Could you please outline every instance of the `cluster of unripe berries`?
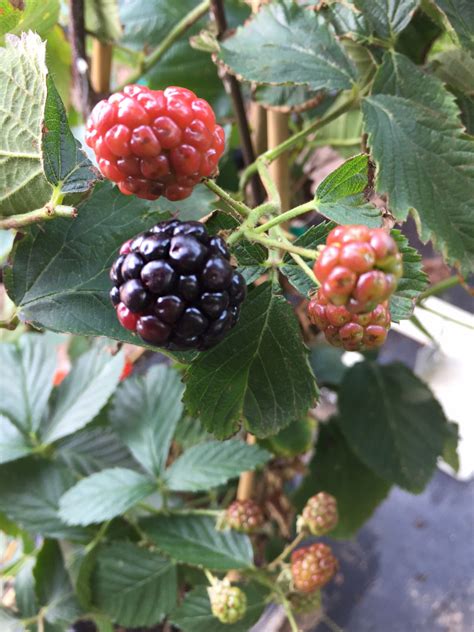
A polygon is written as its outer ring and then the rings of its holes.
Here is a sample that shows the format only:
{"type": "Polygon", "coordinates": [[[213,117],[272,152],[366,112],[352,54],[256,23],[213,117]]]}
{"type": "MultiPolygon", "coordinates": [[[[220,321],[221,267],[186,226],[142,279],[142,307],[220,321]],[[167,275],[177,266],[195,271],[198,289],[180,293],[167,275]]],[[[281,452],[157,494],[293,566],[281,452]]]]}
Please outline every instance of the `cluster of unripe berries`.
{"type": "Polygon", "coordinates": [[[330,343],[351,351],[367,349],[378,347],[385,341],[390,325],[390,313],[388,307],[388,299],[395,290],[402,273],[402,258],[394,239],[382,229],[370,229],[362,224],[349,226],[338,226],[330,232],[314,266],[314,273],[321,286],[309,303],[308,312],[310,320],[322,330],[330,343]]]}
{"type": "Polygon", "coordinates": [[[100,171],[107,178],[117,183],[121,192],[126,195],[134,194],[143,199],[154,200],[162,196],[174,201],[184,199],[191,194],[194,186],[204,178],[211,176],[216,172],[218,162],[225,148],[224,130],[217,124],[212,108],[204,99],[200,99],[190,90],[179,87],[169,87],[164,90],[152,90],[142,85],[130,85],[95,105],[87,123],[85,140],[95,153],[100,171]]]}
{"type": "Polygon", "coordinates": [[[209,348],[218,343],[237,322],[241,304],[246,295],[246,284],[242,275],[233,268],[230,262],[230,254],[224,241],[218,236],[210,236],[205,226],[198,222],[181,222],[177,220],[169,220],[158,223],[149,230],[124,243],[110,271],[110,276],[114,286],[109,294],[119,321],[123,327],[136,333],[147,343],[168,349],[179,350],[195,348],[200,350],[209,348]]]}

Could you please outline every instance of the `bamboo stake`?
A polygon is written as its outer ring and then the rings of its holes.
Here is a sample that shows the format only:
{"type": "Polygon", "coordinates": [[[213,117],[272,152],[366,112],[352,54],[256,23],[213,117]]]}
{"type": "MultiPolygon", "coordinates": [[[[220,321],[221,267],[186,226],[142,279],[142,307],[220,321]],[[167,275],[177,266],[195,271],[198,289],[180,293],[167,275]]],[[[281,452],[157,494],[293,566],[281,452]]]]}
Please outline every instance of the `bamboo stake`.
{"type": "Polygon", "coordinates": [[[93,43],[91,63],[91,83],[94,91],[100,95],[108,95],[110,91],[110,81],[113,49],[112,44],[104,43],[97,39],[93,39],[93,43]]]}
{"type": "MultiPolygon", "coordinates": [[[[247,471],[242,473],[240,477],[236,496],[238,500],[249,500],[252,496],[253,488],[255,476],[255,471],[247,471]]],[[[248,432],[246,441],[248,445],[254,445],[256,442],[256,437],[248,432]]]]}

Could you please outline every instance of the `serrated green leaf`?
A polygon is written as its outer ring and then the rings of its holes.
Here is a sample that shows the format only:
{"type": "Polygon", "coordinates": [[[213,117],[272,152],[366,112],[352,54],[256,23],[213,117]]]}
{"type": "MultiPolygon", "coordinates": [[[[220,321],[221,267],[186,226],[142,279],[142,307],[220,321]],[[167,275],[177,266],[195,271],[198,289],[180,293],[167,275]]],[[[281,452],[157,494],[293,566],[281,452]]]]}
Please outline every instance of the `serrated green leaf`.
{"type": "Polygon", "coordinates": [[[56,397],[47,417],[41,425],[40,433],[42,441],[48,444],[76,432],[92,421],[106,403],[116,388],[123,368],[124,356],[120,351],[114,357],[103,349],[95,348],[83,354],[73,366],[70,372],[57,389],[56,397]]]}
{"type": "Polygon", "coordinates": [[[74,137],[69,127],[65,109],[52,78],[47,76],[47,95],[44,116],[44,130],[42,152],[44,173],[49,182],[60,189],[64,193],[73,193],[89,191],[100,176],[82,149],[79,142],[74,137]]]}
{"type": "Polygon", "coordinates": [[[314,438],[316,434],[317,423],[312,417],[307,417],[293,422],[277,434],[263,440],[259,440],[259,444],[277,456],[289,458],[306,453],[312,448],[314,438]]]}
{"type": "Polygon", "coordinates": [[[469,95],[474,96],[474,87],[472,78],[474,75],[474,56],[468,51],[456,48],[444,51],[435,56],[431,62],[431,66],[435,74],[445,83],[456,91],[469,95]]]}
{"type": "MultiPolygon", "coordinates": [[[[298,291],[306,297],[311,290],[313,290],[317,287],[312,280],[296,262],[289,253],[286,253],[282,261],[281,271],[298,291]]],[[[321,222],[323,223],[311,227],[295,240],[294,245],[301,247],[315,250],[320,245],[325,243],[327,236],[331,229],[335,227],[335,224],[331,222],[321,222]]],[[[313,262],[311,260],[305,260],[311,269],[313,262]]]]}
{"type": "Polygon", "coordinates": [[[40,605],[44,613],[44,618],[48,623],[61,625],[65,630],[80,616],[80,608],[75,596],[66,570],[58,543],[51,540],[46,540],[43,545],[38,555],[34,571],[36,594],[40,605]]]}
{"type": "Polygon", "coordinates": [[[170,620],[184,632],[248,632],[259,619],[266,605],[267,591],[259,584],[250,584],[241,587],[247,598],[247,607],[245,615],[241,620],[233,624],[223,624],[212,614],[207,588],[203,586],[199,586],[187,593],[182,604],[170,615],[170,620]]]}
{"type": "Polygon", "coordinates": [[[121,385],[114,396],[110,413],[110,420],[115,430],[136,458],[151,475],[159,475],[164,469],[175,429],[183,411],[183,406],[181,401],[183,389],[179,374],[173,369],[164,365],[153,366],[144,376],[137,376],[127,380],[121,385]]]}
{"type": "Polygon", "coordinates": [[[211,441],[213,437],[206,430],[203,426],[200,420],[185,416],[179,422],[176,428],[173,440],[175,441],[182,450],[187,450],[195,445],[211,441]]]}
{"type": "Polygon", "coordinates": [[[161,555],[128,542],[116,542],[108,546],[102,547],[98,554],[96,567],[93,578],[93,587],[94,601],[100,610],[106,613],[118,624],[130,627],[144,626],[149,627],[159,623],[176,605],[177,595],[177,576],[175,564],[161,555]]]}
{"type": "Polygon", "coordinates": [[[108,429],[100,427],[81,431],[59,442],[56,446],[56,456],[75,473],[80,476],[87,476],[104,469],[115,467],[127,467],[132,468],[137,465],[134,461],[129,451],[116,435],[108,429]]]}
{"type": "Polygon", "coordinates": [[[442,409],[428,387],[405,366],[399,363],[383,366],[368,362],[356,363],[346,372],[339,394],[340,415],[337,422],[357,457],[382,478],[415,493],[421,492],[433,474],[438,456],[442,454],[447,432],[447,422],[442,409]]]}
{"type": "Polygon", "coordinates": [[[0,415],[0,435],[1,439],[0,446],[0,463],[4,463],[16,460],[30,453],[32,449],[31,445],[24,435],[11,423],[7,417],[0,415]]]}
{"type": "Polygon", "coordinates": [[[231,72],[246,80],[264,84],[299,84],[306,85],[313,90],[338,90],[350,88],[356,79],[355,69],[334,36],[324,19],[311,10],[300,6],[291,0],[277,0],[271,4],[263,6],[253,19],[237,29],[236,33],[222,42],[219,58],[231,72]]]}
{"type": "Polygon", "coordinates": [[[215,519],[208,516],[189,514],[190,515],[159,516],[145,519],[141,523],[142,528],[161,551],[177,561],[194,566],[202,567],[218,571],[225,571],[233,569],[247,568],[252,566],[253,552],[249,538],[245,535],[232,530],[218,531],[215,524],[215,519]]]}
{"type": "Polygon", "coordinates": [[[85,611],[90,611],[92,603],[92,596],[91,577],[95,564],[97,553],[98,544],[94,541],[90,544],[86,545],[64,541],[60,541],[61,550],[64,560],[64,564],[78,602],[85,611]]]}
{"type": "Polygon", "coordinates": [[[435,0],[436,3],[446,15],[456,32],[462,45],[470,50],[474,51],[474,6],[471,0],[435,0]]]}
{"type": "Polygon", "coordinates": [[[122,34],[122,26],[120,21],[118,0],[86,0],[85,5],[85,25],[88,32],[93,33],[95,37],[102,41],[109,42],[115,42],[119,40],[122,34]]]}
{"type": "Polygon", "coordinates": [[[0,344],[0,364],[9,378],[2,389],[2,395],[0,399],[0,413],[7,417],[13,424],[26,433],[34,432],[38,429],[43,415],[46,409],[49,396],[53,387],[53,378],[56,365],[56,353],[54,341],[47,336],[36,334],[28,334],[21,336],[17,344],[0,344]]]}
{"type": "Polygon", "coordinates": [[[258,85],[253,95],[255,101],[262,104],[265,107],[277,108],[281,111],[297,110],[303,106],[309,107],[312,100],[317,99],[321,93],[315,91],[311,91],[305,86],[284,86],[258,85]]]}
{"type": "Polygon", "coordinates": [[[377,164],[377,191],[388,193],[390,209],[398,220],[405,219],[410,209],[416,210],[421,238],[425,241],[432,238],[450,263],[459,264],[466,272],[472,269],[474,262],[474,225],[472,201],[474,197],[474,140],[463,137],[458,109],[452,96],[437,78],[425,74],[405,57],[397,54],[386,54],[383,64],[376,77],[372,95],[364,100],[362,107],[370,145],[377,164]]]}
{"type": "Polygon", "coordinates": [[[154,492],[156,488],[154,481],[132,470],[117,467],[103,470],[83,479],[61,497],[59,505],[59,515],[66,524],[83,526],[108,520],[123,513],[154,492]]]}
{"type": "Polygon", "coordinates": [[[120,326],[108,295],[111,285],[108,274],[111,264],[123,242],[127,239],[144,230],[160,219],[160,215],[151,214],[149,203],[132,196],[125,196],[109,183],[97,184],[91,196],[78,207],[78,217],[72,222],[68,219],[59,218],[41,227],[34,227],[14,248],[11,267],[5,270],[4,277],[10,297],[21,310],[21,317],[45,328],[90,336],[103,336],[140,345],[146,344],[120,326]],[[35,262],[34,270],[30,264],[31,260],[35,262]]]}
{"type": "Polygon", "coordinates": [[[176,202],[169,201],[163,196],[156,201],[153,206],[154,210],[174,215],[182,221],[199,220],[209,214],[216,207],[217,198],[205,185],[201,184],[195,187],[191,196],[183,200],[176,202]]]}
{"type": "Polygon", "coordinates": [[[60,518],[58,512],[59,499],[75,482],[73,475],[65,468],[55,463],[44,461],[37,461],[31,458],[26,458],[18,461],[0,466],[0,509],[13,521],[32,534],[41,534],[52,538],[81,539],[88,533],[81,529],[68,527],[60,518]]]}
{"type": "Polygon", "coordinates": [[[5,48],[0,48],[0,65],[2,77],[0,84],[0,127],[2,131],[0,138],[0,215],[8,215],[27,212],[42,206],[50,199],[52,190],[43,173],[41,152],[42,126],[46,97],[46,84],[45,45],[37,34],[30,32],[19,37],[8,36],[5,48]]]}
{"type": "Polygon", "coordinates": [[[343,3],[339,2],[331,3],[326,9],[328,18],[334,27],[338,35],[352,35],[355,39],[365,41],[370,34],[370,26],[365,16],[355,6],[353,0],[348,0],[343,3]]]}
{"type": "Polygon", "coordinates": [[[199,355],[189,368],[185,376],[186,389],[184,400],[190,412],[201,419],[206,428],[218,437],[224,438],[234,433],[242,416],[248,429],[258,437],[274,434],[292,420],[304,415],[317,398],[317,387],[308,363],[307,352],[302,341],[297,321],[290,306],[272,283],[265,283],[250,291],[243,307],[239,323],[217,347],[199,355]]]}
{"type": "Polygon", "coordinates": [[[419,0],[354,0],[356,7],[360,9],[374,32],[381,38],[393,43],[396,39],[397,35],[408,25],[419,3],[419,0]]]}
{"type": "Polygon", "coordinates": [[[397,243],[400,252],[403,258],[403,274],[399,281],[396,292],[390,299],[390,308],[391,318],[393,322],[399,322],[403,319],[407,319],[411,317],[413,313],[415,300],[419,294],[425,290],[428,285],[428,278],[423,269],[422,257],[418,251],[410,246],[405,236],[398,230],[394,230],[390,233],[397,243]]]}
{"type": "Polygon", "coordinates": [[[309,471],[293,498],[298,511],[302,510],[308,498],[321,491],[328,492],[336,498],[338,506],[339,522],[337,526],[331,533],[331,537],[347,539],[353,537],[388,494],[391,485],[362,463],[352,451],[352,450],[333,420],[330,424],[321,424],[315,453],[309,465],[309,471]]]}
{"type": "Polygon", "coordinates": [[[52,29],[58,20],[59,16],[60,3],[59,0],[29,0],[26,2],[13,2],[10,0],[0,0],[0,35],[2,36],[8,33],[16,35],[32,30],[43,37],[52,29]]]}
{"type": "Polygon", "coordinates": [[[218,486],[239,475],[243,471],[252,470],[268,461],[271,456],[268,452],[254,445],[248,445],[244,442],[239,440],[231,440],[224,442],[213,441],[192,447],[176,460],[166,472],[166,486],[173,491],[194,491],[207,490],[218,486]]]}
{"type": "Polygon", "coordinates": [[[381,223],[380,210],[364,201],[364,192],[368,185],[368,157],[365,153],[350,158],[328,176],[324,180],[317,188],[314,201],[319,213],[340,224],[364,224],[370,227],[379,227],[381,223]]]}

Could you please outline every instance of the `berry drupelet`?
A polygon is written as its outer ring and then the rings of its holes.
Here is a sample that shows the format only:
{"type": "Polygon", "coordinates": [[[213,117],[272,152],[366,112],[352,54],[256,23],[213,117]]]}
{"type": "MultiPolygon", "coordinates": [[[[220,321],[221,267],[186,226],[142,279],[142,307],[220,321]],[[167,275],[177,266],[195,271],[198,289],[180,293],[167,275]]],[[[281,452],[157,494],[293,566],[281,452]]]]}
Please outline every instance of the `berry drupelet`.
{"type": "Polygon", "coordinates": [[[387,301],[378,305],[371,312],[360,314],[351,314],[345,306],[338,306],[331,304],[321,288],[311,300],[308,306],[308,315],[311,322],[321,329],[330,344],[341,347],[348,351],[358,351],[371,349],[379,347],[385,342],[390,327],[391,319],[387,301]]]}
{"type": "Polygon", "coordinates": [[[123,90],[100,102],[95,106],[87,122],[85,141],[94,150],[100,170],[105,177],[117,183],[122,193],[150,200],[154,200],[162,196],[174,201],[184,199],[192,193],[193,187],[203,179],[214,174],[225,147],[225,137],[223,129],[217,124],[213,110],[205,100],[199,98],[190,90],[178,87],[169,87],[164,90],[152,90],[142,85],[129,85],[123,90]]]}
{"type": "Polygon", "coordinates": [[[242,275],[233,268],[230,262],[230,254],[224,241],[218,236],[210,236],[204,225],[198,222],[181,222],[177,220],[169,220],[160,223],[123,244],[110,272],[110,276],[114,286],[110,293],[111,300],[116,309],[117,317],[122,326],[136,333],[147,343],[172,350],[207,349],[221,341],[238,320],[241,304],[246,295],[246,284],[242,275]]]}
{"type": "Polygon", "coordinates": [[[350,313],[357,314],[371,312],[377,305],[386,301],[395,290],[402,273],[402,258],[394,239],[382,229],[370,229],[363,225],[353,225],[349,226],[337,226],[330,232],[314,266],[314,272],[328,301],[337,306],[345,306],[350,313]]]}

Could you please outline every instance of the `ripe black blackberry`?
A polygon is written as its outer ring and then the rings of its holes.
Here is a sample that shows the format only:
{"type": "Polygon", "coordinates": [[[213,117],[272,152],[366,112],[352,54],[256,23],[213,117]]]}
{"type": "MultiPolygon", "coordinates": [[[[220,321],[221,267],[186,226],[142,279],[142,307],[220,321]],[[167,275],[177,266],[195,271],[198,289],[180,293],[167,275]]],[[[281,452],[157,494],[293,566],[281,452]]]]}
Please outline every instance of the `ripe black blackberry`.
{"type": "Polygon", "coordinates": [[[245,278],[230,265],[230,254],[223,239],[218,236],[210,236],[202,223],[190,221],[167,220],[159,223],[146,232],[140,234],[123,244],[110,272],[110,277],[114,286],[109,294],[119,321],[125,328],[135,332],[147,343],[172,350],[207,349],[221,341],[238,320],[241,304],[246,295],[245,278]]]}

